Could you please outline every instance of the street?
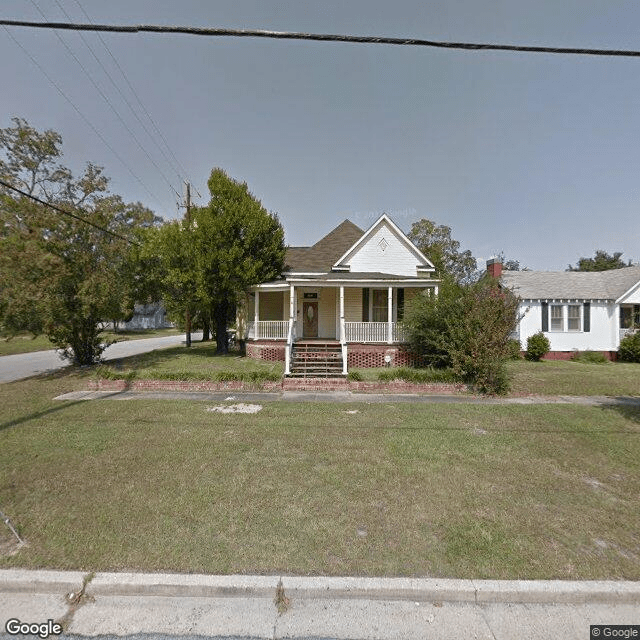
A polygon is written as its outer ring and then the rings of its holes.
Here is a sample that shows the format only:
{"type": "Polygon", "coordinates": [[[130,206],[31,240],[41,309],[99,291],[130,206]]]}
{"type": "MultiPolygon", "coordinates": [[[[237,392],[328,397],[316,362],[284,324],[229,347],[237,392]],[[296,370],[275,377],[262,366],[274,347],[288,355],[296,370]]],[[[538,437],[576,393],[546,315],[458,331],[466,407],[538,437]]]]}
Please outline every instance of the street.
{"type": "MultiPolygon", "coordinates": [[[[13,381],[39,374],[54,371],[68,366],[70,362],[61,359],[57,350],[48,350],[28,353],[4,356],[0,357],[0,383],[13,381]]],[[[182,344],[185,339],[184,334],[165,337],[123,341],[109,346],[103,353],[103,359],[108,361],[139,354],[162,348],[182,344]]],[[[201,339],[201,334],[193,334],[192,339],[197,340],[201,339]]]]}

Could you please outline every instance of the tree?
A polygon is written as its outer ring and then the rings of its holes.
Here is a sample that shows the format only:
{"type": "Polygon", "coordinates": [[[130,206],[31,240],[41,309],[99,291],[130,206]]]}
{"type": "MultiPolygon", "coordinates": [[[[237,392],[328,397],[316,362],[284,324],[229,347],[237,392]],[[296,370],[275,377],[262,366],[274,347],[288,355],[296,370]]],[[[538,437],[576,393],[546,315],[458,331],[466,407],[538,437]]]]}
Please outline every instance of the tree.
{"type": "Polygon", "coordinates": [[[517,323],[517,312],[519,301],[511,292],[501,289],[495,278],[483,278],[470,285],[461,285],[451,277],[445,277],[437,296],[416,296],[406,311],[404,323],[407,327],[409,343],[412,350],[424,358],[427,364],[436,367],[450,367],[459,378],[475,384],[482,391],[492,393],[503,393],[509,388],[504,365],[510,354],[510,337],[517,323]]]}
{"type": "Polygon", "coordinates": [[[576,266],[569,265],[567,271],[583,271],[592,272],[623,268],[632,265],[631,259],[626,264],[621,258],[623,252],[616,252],[610,254],[603,250],[597,249],[594,257],[590,258],[581,257],[576,266]]]}
{"type": "Polygon", "coordinates": [[[184,322],[185,313],[189,311],[192,315],[201,304],[197,289],[199,277],[197,269],[194,227],[183,220],[168,222],[159,227],[148,230],[139,256],[140,264],[144,265],[148,281],[158,286],[157,298],[163,297],[169,317],[178,324],[184,322]]]}
{"type": "Polygon", "coordinates": [[[15,127],[0,130],[0,149],[6,158],[0,160],[0,171],[3,180],[29,194],[72,213],[73,218],[5,188],[0,191],[0,329],[7,336],[26,330],[36,334],[43,333],[71,359],[78,364],[92,364],[104,349],[100,335],[103,322],[126,316],[131,312],[140,280],[133,258],[132,245],[125,237],[134,240],[140,229],[157,223],[158,218],[139,203],[125,204],[120,197],[107,192],[108,182],[101,167],[89,163],[81,177],[76,180],[67,168],[59,164],[61,137],[53,131],[39,132],[20,119],[14,119],[15,127]]]}
{"type": "Polygon", "coordinates": [[[228,350],[227,325],[233,318],[238,300],[251,286],[279,277],[284,267],[285,250],[283,229],[276,215],[268,212],[249,190],[247,184],[233,180],[222,169],[216,168],[211,173],[208,184],[211,197],[208,206],[195,208],[192,214],[195,224],[194,230],[199,297],[210,309],[216,336],[217,352],[225,354],[228,350]]]}
{"type": "Polygon", "coordinates": [[[427,219],[414,222],[408,235],[409,239],[426,255],[436,268],[438,275],[448,274],[457,282],[468,282],[474,279],[478,263],[469,250],[460,251],[460,242],[451,238],[451,227],[439,225],[427,219]]]}

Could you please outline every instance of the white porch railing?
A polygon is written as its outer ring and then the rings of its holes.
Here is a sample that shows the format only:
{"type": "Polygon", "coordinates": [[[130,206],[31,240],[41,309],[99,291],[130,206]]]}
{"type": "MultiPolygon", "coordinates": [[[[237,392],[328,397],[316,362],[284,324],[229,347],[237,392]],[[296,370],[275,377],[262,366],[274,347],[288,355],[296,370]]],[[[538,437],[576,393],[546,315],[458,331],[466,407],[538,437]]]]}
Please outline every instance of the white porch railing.
{"type": "Polygon", "coordinates": [[[259,322],[251,321],[248,324],[248,339],[288,339],[289,323],[288,319],[283,321],[257,321],[259,322]]]}
{"type": "Polygon", "coordinates": [[[626,336],[631,335],[640,330],[640,329],[636,328],[620,328],[619,333],[619,339],[621,340],[626,337],[626,336]]]}
{"type": "MultiPolygon", "coordinates": [[[[345,322],[345,332],[346,342],[371,342],[388,343],[388,337],[389,323],[385,322],[345,322]]],[[[405,331],[401,324],[393,322],[391,323],[392,335],[392,341],[396,343],[405,341],[405,331]]]]}

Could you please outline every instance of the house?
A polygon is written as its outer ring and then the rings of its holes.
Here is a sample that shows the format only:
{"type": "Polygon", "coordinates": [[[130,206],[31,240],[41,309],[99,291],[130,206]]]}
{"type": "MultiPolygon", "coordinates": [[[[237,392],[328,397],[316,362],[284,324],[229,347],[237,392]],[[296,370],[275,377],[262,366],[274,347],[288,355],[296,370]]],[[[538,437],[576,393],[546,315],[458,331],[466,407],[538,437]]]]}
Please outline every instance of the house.
{"type": "Polygon", "coordinates": [[[435,268],[387,215],[383,215],[365,232],[347,219],[311,247],[288,247],[285,271],[280,279],[263,283],[253,288],[247,301],[247,356],[285,362],[285,375],[346,375],[349,366],[361,367],[408,364],[412,356],[403,349],[404,337],[401,325],[405,305],[415,296],[427,291],[437,294],[438,280],[434,279],[435,268]]]}
{"type": "Polygon", "coordinates": [[[134,313],[130,320],[120,324],[120,328],[126,330],[138,330],[155,329],[172,327],[174,325],[167,320],[165,307],[161,301],[156,303],[144,304],[135,303],[134,308],[134,313]]]}
{"type": "Polygon", "coordinates": [[[508,288],[521,298],[520,311],[521,318],[517,330],[517,336],[524,351],[529,336],[542,331],[550,341],[551,349],[546,358],[567,359],[576,351],[598,351],[613,359],[622,338],[629,333],[640,329],[640,266],[632,266],[619,269],[597,272],[586,272],[502,271],[502,265],[496,260],[491,260],[486,264],[489,274],[499,278],[502,285],[508,288]]]}

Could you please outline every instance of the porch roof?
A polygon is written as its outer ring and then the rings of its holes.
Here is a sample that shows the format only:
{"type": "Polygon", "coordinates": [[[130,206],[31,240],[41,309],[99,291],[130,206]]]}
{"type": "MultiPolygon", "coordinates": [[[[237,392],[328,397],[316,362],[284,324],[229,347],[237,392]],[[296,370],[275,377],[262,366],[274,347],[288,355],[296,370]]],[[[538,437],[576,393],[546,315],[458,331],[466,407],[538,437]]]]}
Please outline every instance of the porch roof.
{"type": "Polygon", "coordinates": [[[389,286],[416,287],[436,286],[440,281],[435,279],[410,276],[402,276],[395,274],[388,274],[377,272],[330,272],[310,275],[292,274],[284,278],[257,285],[254,289],[267,290],[287,290],[290,285],[301,286],[312,286],[329,287],[334,286],[361,287],[389,286]]]}

